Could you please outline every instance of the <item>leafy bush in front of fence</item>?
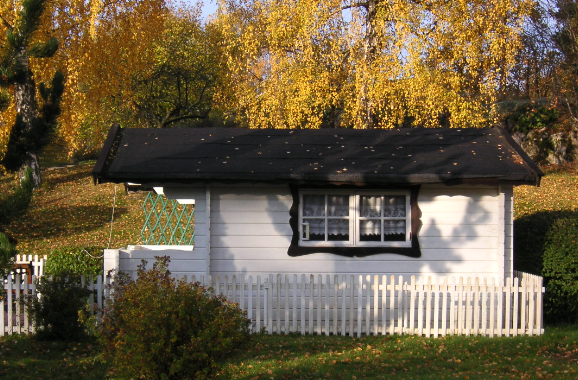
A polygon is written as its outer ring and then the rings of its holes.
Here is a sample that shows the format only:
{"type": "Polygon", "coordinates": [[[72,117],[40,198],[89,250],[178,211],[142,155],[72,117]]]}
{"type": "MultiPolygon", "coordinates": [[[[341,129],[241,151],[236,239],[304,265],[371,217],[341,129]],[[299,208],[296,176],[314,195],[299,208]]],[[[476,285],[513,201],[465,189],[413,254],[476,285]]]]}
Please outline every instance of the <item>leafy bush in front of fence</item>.
{"type": "Polygon", "coordinates": [[[83,275],[88,278],[103,274],[103,250],[99,247],[89,247],[67,246],[54,249],[50,254],[46,263],[45,272],[50,275],[58,275],[64,273],[69,273],[77,275],[83,275]]]}
{"type": "Polygon", "coordinates": [[[250,337],[249,330],[250,322],[236,304],[229,303],[221,296],[212,296],[209,290],[196,283],[188,283],[184,280],[178,281],[172,278],[168,269],[169,257],[159,257],[151,270],[145,270],[146,260],[139,266],[137,280],[132,280],[125,276],[116,276],[111,289],[113,296],[107,303],[98,336],[103,344],[106,357],[110,359],[118,376],[130,378],[173,379],[201,379],[213,377],[223,361],[235,350],[248,342],[250,337]]]}
{"type": "Polygon", "coordinates": [[[16,256],[17,252],[16,247],[11,243],[9,239],[4,233],[0,232],[0,279],[4,279],[8,275],[12,269],[14,257],[16,256]]]}
{"type": "Polygon", "coordinates": [[[546,322],[566,322],[573,323],[578,322],[578,219],[574,218],[559,219],[549,231],[545,246],[543,269],[542,273],[545,279],[546,287],[544,311],[546,322]]]}
{"type": "Polygon", "coordinates": [[[85,326],[79,321],[79,313],[86,305],[90,291],[81,284],[80,276],[64,273],[53,277],[43,276],[38,280],[36,289],[40,296],[33,295],[28,297],[25,301],[28,312],[35,324],[37,337],[43,340],[66,340],[70,341],[79,340],[86,336],[85,326]]]}

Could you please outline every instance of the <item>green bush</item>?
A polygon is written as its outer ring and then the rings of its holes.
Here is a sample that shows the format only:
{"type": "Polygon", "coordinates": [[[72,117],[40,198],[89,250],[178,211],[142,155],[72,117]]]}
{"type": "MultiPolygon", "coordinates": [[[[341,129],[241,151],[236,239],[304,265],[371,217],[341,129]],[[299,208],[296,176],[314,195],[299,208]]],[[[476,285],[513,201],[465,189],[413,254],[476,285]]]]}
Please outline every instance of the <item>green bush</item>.
{"type": "Polygon", "coordinates": [[[86,337],[84,325],[79,320],[79,313],[86,305],[90,291],[83,286],[79,276],[63,273],[63,274],[51,277],[45,275],[39,279],[36,288],[41,297],[30,296],[25,300],[29,315],[31,316],[36,328],[36,333],[38,338],[44,340],[66,340],[70,341],[79,340],[86,337]]]}
{"type": "Polygon", "coordinates": [[[0,232],[0,279],[3,279],[11,272],[13,264],[17,251],[15,247],[4,233],[0,232]]]}
{"type": "Polygon", "coordinates": [[[542,276],[543,264],[543,258],[548,234],[560,219],[571,218],[576,217],[577,213],[572,211],[563,210],[559,211],[539,211],[528,214],[514,220],[514,269],[542,276]]]}
{"type": "Polygon", "coordinates": [[[85,247],[70,246],[68,247],[59,247],[52,251],[48,258],[45,270],[48,275],[58,275],[62,273],[69,273],[77,275],[83,275],[87,277],[93,277],[103,274],[103,250],[99,247],[85,247]]]}
{"type": "Polygon", "coordinates": [[[568,218],[558,220],[549,231],[546,241],[543,262],[543,269],[542,273],[545,279],[546,286],[545,305],[545,317],[547,322],[565,322],[574,323],[578,321],[578,304],[576,300],[578,296],[578,218],[568,218]]]}
{"type": "Polygon", "coordinates": [[[530,132],[530,131],[548,127],[554,122],[558,120],[558,112],[555,108],[532,102],[519,104],[509,115],[507,120],[508,124],[512,126],[512,131],[519,131],[526,135],[530,132]]]}
{"type": "Polygon", "coordinates": [[[137,280],[132,280],[125,276],[116,276],[112,286],[113,297],[108,301],[104,311],[99,337],[104,347],[105,356],[111,360],[117,376],[121,378],[171,379],[199,379],[210,378],[215,375],[222,361],[236,349],[240,347],[250,339],[249,330],[250,322],[238,307],[219,296],[211,296],[208,290],[196,283],[177,281],[171,277],[167,267],[170,260],[166,257],[159,257],[151,270],[145,270],[146,260],[139,266],[137,280]]]}

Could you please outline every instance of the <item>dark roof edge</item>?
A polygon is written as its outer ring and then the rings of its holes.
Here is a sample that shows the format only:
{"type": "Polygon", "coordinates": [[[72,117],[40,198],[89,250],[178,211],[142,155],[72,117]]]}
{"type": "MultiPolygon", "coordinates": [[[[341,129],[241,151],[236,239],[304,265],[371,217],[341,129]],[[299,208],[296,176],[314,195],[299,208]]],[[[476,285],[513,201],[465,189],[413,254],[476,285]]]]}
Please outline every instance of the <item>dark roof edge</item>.
{"type": "Polygon", "coordinates": [[[524,161],[527,166],[532,170],[536,177],[535,186],[540,186],[541,177],[545,175],[540,169],[521,147],[514,139],[504,128],[500,127],[495,127],[504,137],[510,145],[521,157],[524,161]]]}
{"type": "Polygon", "coordinates": [[[529,185],[533,183],[527,180],[520,179],[512,180],[501,180],[495,177],[487,178],[457,178],[444,181],[418,182],[358,182],[336,181],[304,180],[264,180],[210,178],[188,179],[180,179],[176,178],[166,179],[135,178],[127,179],[119,179],[103,178],[99,180],[100,184],[108,183],[125,184],[125,186],[148,190],[157,187],[184,186],[196,184],[218,183],[223,184],[237,184],[241,183],[248,184],[291,185],[301,186],[305,185],[326,186],[376,187],[405,186],[428,185],[426,184],[451,186],[464,185],[485,185],[489,186],[510,185],[514,186],[519,185],[529,185]]]}
{"type": "Polygon", "coordinates": [[[103,168],[110,153],[115,140],[121,129],[119,124],[115,122],[111,127],[102,149],[95,165],[92,172],[94,184],[96,185],[98,181],[98,178],[103,168]]]}

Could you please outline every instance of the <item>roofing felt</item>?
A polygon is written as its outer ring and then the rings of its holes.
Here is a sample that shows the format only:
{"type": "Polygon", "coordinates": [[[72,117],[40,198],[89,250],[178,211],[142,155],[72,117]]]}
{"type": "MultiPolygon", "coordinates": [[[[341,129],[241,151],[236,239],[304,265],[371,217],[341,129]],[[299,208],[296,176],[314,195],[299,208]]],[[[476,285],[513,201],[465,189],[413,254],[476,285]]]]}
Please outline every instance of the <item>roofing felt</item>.
{"type": "Polygon", "coordinates": [[[377,129],[358,130],[352,129],[266,129],[200,128],[166,129],[123,129],[113,126],[93,172],[96,182],[131,182],[151,185],[218,181],[261,182],[367,184],[484,183],[489,182],[538,185],[542,172],[521,149],[506,131],[498,128],[486,129],[430,129],[420,128],[391,130],[377,129]]]}

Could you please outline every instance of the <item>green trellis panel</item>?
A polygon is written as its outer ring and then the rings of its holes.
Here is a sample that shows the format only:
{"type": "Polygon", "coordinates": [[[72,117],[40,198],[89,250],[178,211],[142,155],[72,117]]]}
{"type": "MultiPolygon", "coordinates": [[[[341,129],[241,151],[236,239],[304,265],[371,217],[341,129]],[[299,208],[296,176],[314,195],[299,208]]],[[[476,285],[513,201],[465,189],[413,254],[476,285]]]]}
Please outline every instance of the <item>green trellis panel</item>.
{"type": "Polygon", "coordinates": [[[145,220],[144,225],[141,231],[141,236],[144,244],[149,245],[192,245],[194,241],[194,206],[190,205],[180,204],[175,200],[166,199],[163,195],[149,193],[143,203],[143,208],[145,216],[145,220]]]}

